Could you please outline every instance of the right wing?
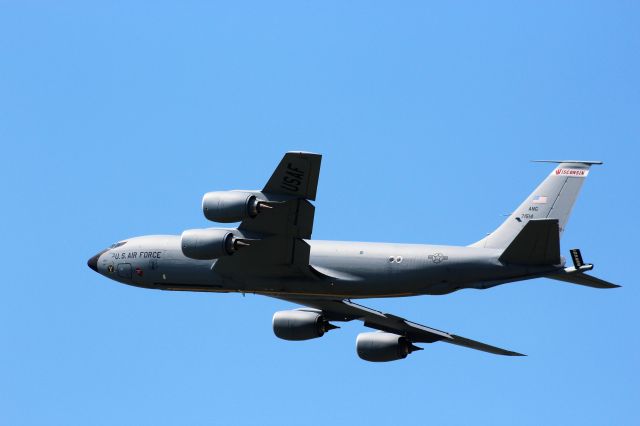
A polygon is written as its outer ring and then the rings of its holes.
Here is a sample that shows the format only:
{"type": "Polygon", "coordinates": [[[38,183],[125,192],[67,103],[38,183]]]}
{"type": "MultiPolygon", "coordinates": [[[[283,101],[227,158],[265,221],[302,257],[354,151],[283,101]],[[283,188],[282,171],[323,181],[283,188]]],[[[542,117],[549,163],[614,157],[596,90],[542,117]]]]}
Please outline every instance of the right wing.
{"type": "Polygon", "coordinates": [[[439,341],[499,355],[514,356],[526,356],[519,353],[503,349],[415,323],[394,315],[374,310],[347,300],[313,299],[305,298],[277,297],[284,300],[321,310],[328,321],[350,321],[355,319],[363,321],[365,326],[406,337],[410,341],[416,343],[431,343],[439,341]]]}

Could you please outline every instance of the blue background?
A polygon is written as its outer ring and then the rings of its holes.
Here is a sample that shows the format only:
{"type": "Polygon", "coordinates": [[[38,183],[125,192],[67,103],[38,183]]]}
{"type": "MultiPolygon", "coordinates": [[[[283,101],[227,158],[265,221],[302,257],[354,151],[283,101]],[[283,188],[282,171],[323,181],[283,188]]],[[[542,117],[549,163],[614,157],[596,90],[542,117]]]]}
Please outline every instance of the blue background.
{"type": "Polygon", "coordinates": [[[0,333],[0,425],[369,424],[640,424],[637,255],[638,227],[638,137],[640,129],[640,3],[632,1],[592,2],[289,2],[138,2],[4,1],[0,3],[0,180],[2,187],[0,333]],[[563,239],[563,253],[576,246],[596,267],[594,274],[625,286],[609,292],[540,279],[481,291],[467,290],[445,296],[373,300],[364,303],[431,326],[528,354],[526,358],[505,358],[436,342],[402,362],[369,364],[355,356],[354,340],[364,327],[356,321],[317,340],[295,343],[276,339],[271,330],[271,314],[294,305],[264,297],[151,291],[116,284],[86,268],[86,259],[114,241],[128,237],[210,226],[200,211],[201,194],[211,190],[261,188],[286,150],[316,151],[324,154],[313,238],[391,242],[469,244],[494,229],[552,168],[527,161],[540,158],[604,159],[589,176],[563,239]]]}

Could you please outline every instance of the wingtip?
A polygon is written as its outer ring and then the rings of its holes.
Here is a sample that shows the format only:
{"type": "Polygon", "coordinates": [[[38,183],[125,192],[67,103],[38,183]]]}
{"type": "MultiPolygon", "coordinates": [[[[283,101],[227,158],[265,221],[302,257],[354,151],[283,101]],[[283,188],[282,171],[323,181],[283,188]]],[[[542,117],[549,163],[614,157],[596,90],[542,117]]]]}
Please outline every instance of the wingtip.
{"type": "Polygon", "coordinates": [[[499,352],[493,352],[500,355],[507,356],[514,356],[521,357],[526,356],[528,355],[520,353],[513,351],[511,351],[503,349],[499,352]]]}

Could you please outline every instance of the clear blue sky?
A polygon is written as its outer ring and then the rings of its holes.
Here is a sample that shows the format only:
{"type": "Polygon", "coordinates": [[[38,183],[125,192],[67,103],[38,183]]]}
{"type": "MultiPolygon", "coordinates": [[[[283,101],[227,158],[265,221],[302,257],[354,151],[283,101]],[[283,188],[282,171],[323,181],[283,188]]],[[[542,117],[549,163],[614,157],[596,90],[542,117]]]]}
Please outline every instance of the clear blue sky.
{"type": "Polygon", "coordinates": [[[4,1],[0,3],[0,181],[2,185],[0,335],[0,425],[250,425],[435,424],[442,425],[639,424],[639,287],[637,271],[640,98],[640,3],[634,1],[570,2],[265,2],[138,2],[4,1]],[[210,190],[260,188],[286,150],[316,151],[324,154],[313,238],[393,242],[469,244],[493,229],[551,169],[528,160],[542,158],[602,159],[605,163],[590,174],[563,239],[563,251],[580,246],[587,261],[597,264],[594,274],[625,286],[619,290],[604,291],[541,280],[443,296],[377,300],[365,303],[424,324],[529,354],[526,358],[504,358],[437,343],[399,363],[370,364],[355,356],[355,336],[366,329],[354,321],[318,340],[296,343],[281,341],[271,331],[271,314],[294,305],[258,296],[160,292],[118,285],[87,269],[86,258],[119,238],[210,226],[200,211],[200,196],[210,190]]]}

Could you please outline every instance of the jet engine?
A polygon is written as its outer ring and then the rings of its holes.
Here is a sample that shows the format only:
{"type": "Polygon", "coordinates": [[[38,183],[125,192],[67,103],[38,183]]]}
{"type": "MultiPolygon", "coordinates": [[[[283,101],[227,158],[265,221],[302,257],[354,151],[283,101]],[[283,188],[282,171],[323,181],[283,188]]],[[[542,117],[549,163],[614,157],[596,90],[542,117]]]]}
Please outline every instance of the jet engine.
{"type": "Polygon", "coordinates": [[[325,332],[339,327],[329,323],[324,317],[320,311],[314,310],[289,310],[276,312],[273,317],[273,329],[276,336],[285,340],[307,340],[323,336],[325,332]]]}
{"type": "Polygon", "coordinates": [[[373,362],[381,362],[392,361],[406,358],[406,356],[414,351],[423,349],[414,345],[408,340],[402,336],[386,332],[368,332],[366,333],[361,333],[357,336],[356,347],[358,355],[361,359],[373,362]]]}
{"type": "Polygon", "coordinates": [[[236,238],[232,232],[224,229],[192,229],[183,232],[181,238],[181,248],[184,255],[192,259],[203,260],[211,260],[230,255],[236,251],[241,247],[248,244],[242,239],[236,238]]]}
{"type": "Polygon", "coordinates": [[[205,194],[202,201],[203,213],[208,220],[221,223],[227,223],[238,222],[250,217],[254,217],[265,208],[270,208],[266,201],[260,200],[252,192],[234,191],[225,191],[223,192],[210,192],[205,194]]]}

